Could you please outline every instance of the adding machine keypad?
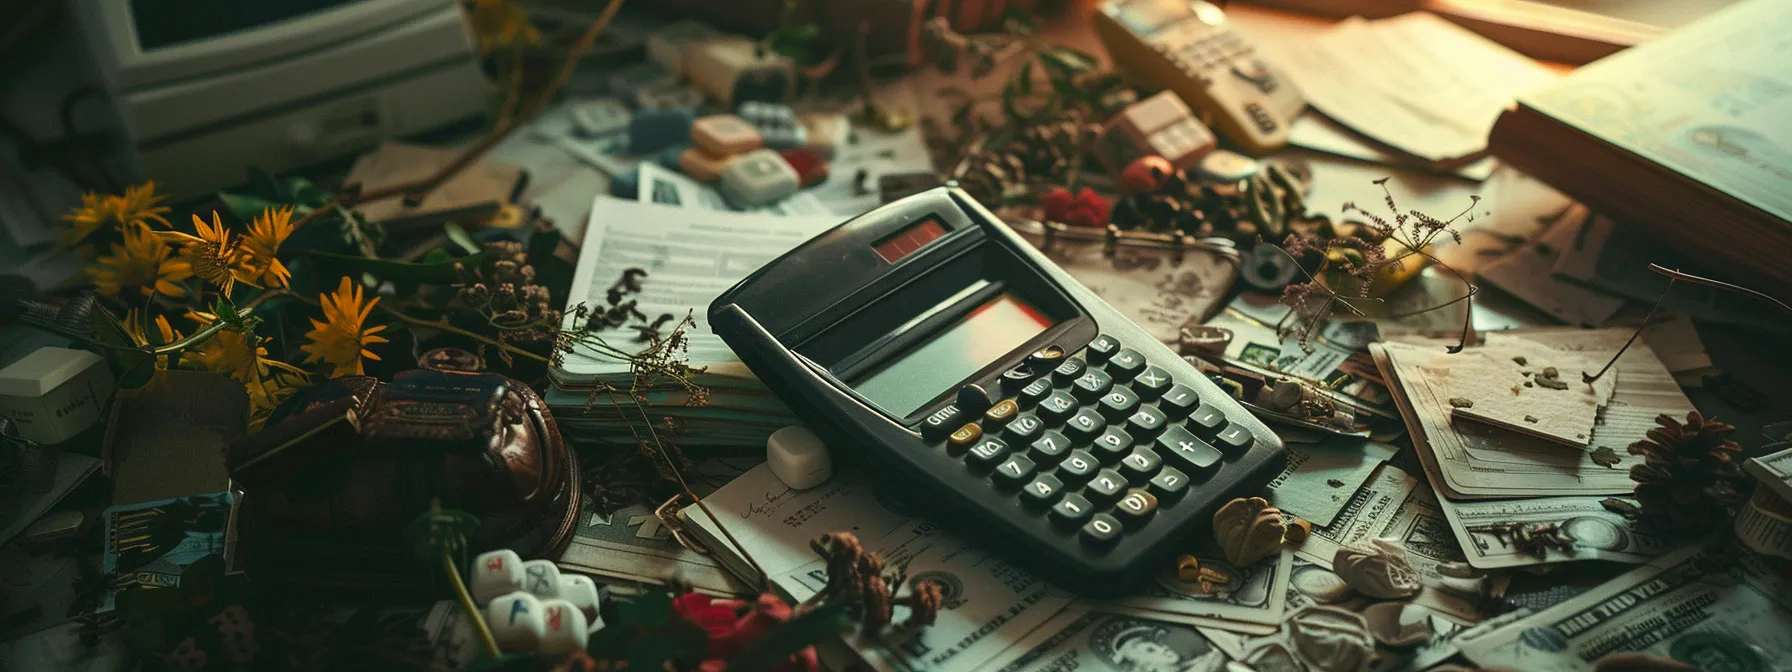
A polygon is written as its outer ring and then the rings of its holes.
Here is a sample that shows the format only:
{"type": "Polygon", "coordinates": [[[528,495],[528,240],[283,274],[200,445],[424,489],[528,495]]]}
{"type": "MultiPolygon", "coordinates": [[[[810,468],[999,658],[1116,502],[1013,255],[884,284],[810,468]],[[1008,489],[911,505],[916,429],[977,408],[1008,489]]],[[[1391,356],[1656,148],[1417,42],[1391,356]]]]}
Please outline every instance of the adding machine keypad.
{"type": "Polygon", "coordinates": [[[922,428],[932,435],[946,434],[947,449],[976,473],[988,475],[989,487],[1016,497],[1028,511],[1044,517],[1091,549],[1102,549],[1151,522],[1157,510],[1175,507],[1196,481],[1224,468],[1228,458],[1242,454],[1254,441],[1247,428],[1231,425],[1217,404],[1204,403],[1196,391],[1112,336],[1100,335],[1078,353],[1049,345],[1020,367],[1003,375],[1001,391],[987,411],[976,415],[950,406],[928,417],[922,428]],[[961,423],[949,429],[936,419],[961,423]]]}

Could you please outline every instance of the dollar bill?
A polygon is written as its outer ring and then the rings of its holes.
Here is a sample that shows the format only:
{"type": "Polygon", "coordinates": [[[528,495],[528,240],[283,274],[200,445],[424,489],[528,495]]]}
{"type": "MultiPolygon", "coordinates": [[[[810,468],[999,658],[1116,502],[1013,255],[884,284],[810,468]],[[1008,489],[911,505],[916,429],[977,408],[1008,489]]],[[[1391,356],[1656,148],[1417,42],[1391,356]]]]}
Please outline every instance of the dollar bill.
{"type": "MultiPolygon", "coordinates": [[[[975,669],[1007,651],[1026,634],[1035,630],[1073,601],[1074,596],[971,544],[945,532],[932,522],[915,520],[866,546],[882,554],[888,568],[902,567],[910,584],[930,580],[942,589],[942,607],[934,624],[925,628],[894,627],[880,634],[851,633],[843,639],[873,669],[902,671],[975,669]]],[[[827,586],[826,564],[818,560],[772,580],[794,600],[806,600],[827,586]]],[[[896,607],[893,622],[902,623],[907,617],[907,607],[896,607]]]]}
{"type": "Polygon", "coordinates": [[[1124,672],[1217,672],[1225,668],[1229,658],[1221,646],[1200,629],[1186,624],[1139,616],[1079,610],[1066,610],[1022,639],[1013,649],[1018,654],[997,664],[980,667],[977,672],[1082,672],[1101,671],[1124,672]]]}
{"type": "Polygon", "coordinates": [[[1792,446],[1774,453],[1745,460],[1743,466],[1746,471],[1757,479],[1765,489],[1771,490],[1784,500],[1792,501],[1792,446]]]}
{"type": "MultiPolygon", "coordinates": [[[[741,594],[746,586],[730,575],[716,559],[687,549],[660,522],[649,505],[631,505],[604,515],[589,506],[581,512],[572,541],[556,562],[562,568],[606,579],[630,582],[662,583],[674,577],[691,582],[696,590],[715,595],[741,594]]],[[[694,490],[703,495],[736,478],[760,461],[755,458],[702,460],[696,463],[686,475],[694,490]]]]}
{"type": "MultiPolygon", "coordinates": [[[[1607,509],[1602,502],[1609,498],[1594,495],[1462,502],[1439,498],[1438,502],[1471,566],[1490,569],[1583,560],[1603,560],[1631,563],[1643,563],[1671,549],[1675,545],[1668,540],[1637,529],[1633,520],[1607,509]],[[1572,551],[1566,551],[1553,547],[1525,548],[1515,541],[1518,529],[1527,534],[1550,525],[1572,541],[1572,551]]],[[[1613,498],[1634,506],[1634,499],[1613,498]]]]}
{"type": "Polygon", "coordinates": [[[1240,567],[1229,564],[1219,549],[1204,544],[1193,553],[1202,569],[1213,570],[1204,581],[1183,581],[1175,565],[1166,565],[1133,596],[1113,599],[1090,605],[1095,609],[1174,622],[1256,634],[1272,631],[1283,615],[1294,555],[1289,549],[1248,566],[1240,567]]]}
{"type": "Polygon", "coordinates": [[[1396,453],[1396,448],[1379,442],[1348,438],[1330,440],[1315,446],[1288,446],[1287,467],[1266,487],[1265,498],[1281,510],[1320,526],[1331,524],[1350,501],[1353,493],[1371,476],[1377,466],[1396,453]]]}
{"type": "Polygon", "coordinates": [[[1792,585],[1780,568],[1726,539],[1690,546],[1665,555],[1578,596],[1479,637],[1462,640],[1462,653],[1475,664],[1541,672],[1564,672],[1593,669],[1596,662],[1612,653],[1634,651],[1670,658],[1706,670],[1783,670],[1792,658],[1792,585]]]}

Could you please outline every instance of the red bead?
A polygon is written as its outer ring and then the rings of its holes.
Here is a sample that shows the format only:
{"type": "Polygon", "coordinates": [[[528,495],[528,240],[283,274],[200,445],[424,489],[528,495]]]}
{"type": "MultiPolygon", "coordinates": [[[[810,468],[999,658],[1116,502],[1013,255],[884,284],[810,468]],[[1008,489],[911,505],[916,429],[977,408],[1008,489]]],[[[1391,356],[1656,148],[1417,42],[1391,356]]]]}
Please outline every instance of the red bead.
{"type": "Polygon", "coordinates": [[[1122,171],[1119,181],[1119,188],[1122,193],[1129,194],[1151,193],[1160,189],[1174,172],[1174,167],[1168,159],[1154,155],[1147,155],[1134,160],[1122,171]]]}

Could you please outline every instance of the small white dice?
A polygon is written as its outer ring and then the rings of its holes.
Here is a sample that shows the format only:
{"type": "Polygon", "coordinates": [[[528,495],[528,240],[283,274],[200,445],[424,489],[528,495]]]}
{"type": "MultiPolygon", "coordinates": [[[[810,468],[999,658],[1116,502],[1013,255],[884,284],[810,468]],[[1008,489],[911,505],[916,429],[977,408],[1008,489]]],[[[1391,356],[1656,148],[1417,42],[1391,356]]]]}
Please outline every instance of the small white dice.
{"type": "Polygon", "coordinates": [[[470,591],[475,603],[486,604],[498,596],[522,590],[524,575],[524,562],[514,550],[502,549],[478,555],[473,564],[470,591]]]}
{"type": "Polygon", "coordinates": [[[622,102],[613,98],[602,98],[574,104],[570,108],[570,115],[576,130],[580,135],[587,137],[599,137],[611,135],[626,131],[630,116],[629,112],[622,102]]]}
{"type": "Polygon", "coordinates": [[[588,631],[594,632],[604,626],[600,611],[603,598],[603,594],[592,579],[586,576],[574,574],[562,574],[560,580],[560,598],[576,606],[585,615],[588,631]]]}
{"type": "Polygon", "coordinates": [[[537,650],[546,631],[542,601],[534,595],[524,592],[515,592],[495,598],[486,608],[487,623],[500,649],[506,652],[521,652],[537,650]]]}
{"type": "Polygon", "coordinates": [[[522,590],[543,599],[547,599],[560,597],[561,575],[557,566],[551,560],[532,560],[523,563],[524,574],[522,590]]]}
{"type": "Polygon", "coordinates": [[[792,425],[776,431],[767,440],[767,459],[769,468],[776,477],[788,487],[794,490],[804,490],[822,484],[830,478],[832,473],[830,452],[820,438],[810,430],[800,425],[792,425]]]}
{"type": "Polygon", "coordinates": [[[721,177],[721,188],[725,195],[738,207],[754,207],[778,201],[796,192],[800,186],[800,176],[775,150],[761,148],[739,156],[723,169],[721,177]]]}
{"type": "Polygon", "coordinates": [[[540,653],[552,656],[560,656],[576,651],[584,650],[589,632],[585,615],[579,607],[566,600],[558,599],[551,599],[540,602],[545,628],[537,649],[540,653]]]}

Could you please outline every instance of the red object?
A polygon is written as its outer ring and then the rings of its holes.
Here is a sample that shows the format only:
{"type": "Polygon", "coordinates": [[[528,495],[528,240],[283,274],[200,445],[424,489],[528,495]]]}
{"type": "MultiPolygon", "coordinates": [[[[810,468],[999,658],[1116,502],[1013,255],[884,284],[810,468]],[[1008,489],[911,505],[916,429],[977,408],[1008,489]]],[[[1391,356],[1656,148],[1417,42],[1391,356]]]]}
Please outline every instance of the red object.
{"type": "Polygon", "coordinates": [[[937,219],[930,217],[907,227],[875,243],[874,250],[888,262],[893,263],[903,258],[933,241],[944,236],[946,232],[941,222],[937,219]]]}
{"type": "Polygon", "coordinates": [[[780,155],[793,169],[799,175],[799,183],[801,187],[810,187],[827,179],[829,172],[829,163],[819,156],[807,150],[800,149],[781,150],[780,155]]]}
{"type": "Polygon", "coordinates": [[[1096,227],[1103,227],[1107,226],[1110,207],[1108,201],[1086,187],[1077,195],[1073,197],[1066,189],[1058,188],[1050,191],[1041,200],[1045,216],[1048,221],[1061,222],[1075,226],[1096,227]]]}
{"type": "MultiPolygon", "coordinates": [[[[777,625],[788,621],[792,615],[791,607],[781,599],[769,593],[760,595],[749,610],[747,604],[738,600],[720,600],[696,593],[690,593],[674,598],[673,609],[679,616],[704,628],[710,635],[707,657],[698,667],[699,672],[724,672],[727,668],[727,660],[736,655],[777,625]]],[[[784,664],[771,668],[771,672],[816,672],[820,666],[813,646],[792,655],[784,664]]]]}
{"type": "Polygon", "coordinates": [[[1155,192],[1163,186],[1174,171],[1174,167],[1169,160],[1157,155],[1147,155],[1134,160],[1123,170],[1119,178],[1119,187],[1121,192],[1127,194],[1139,194],[1155,192]]]}

